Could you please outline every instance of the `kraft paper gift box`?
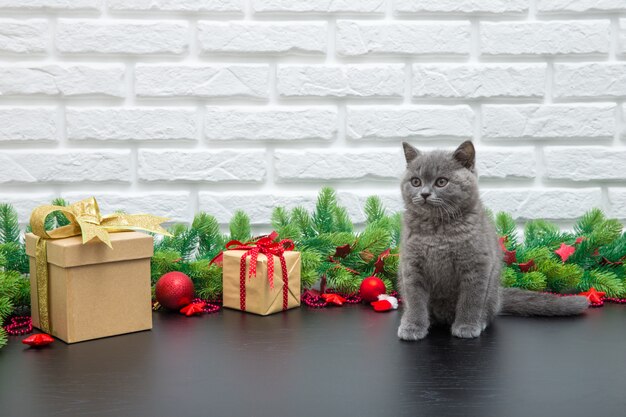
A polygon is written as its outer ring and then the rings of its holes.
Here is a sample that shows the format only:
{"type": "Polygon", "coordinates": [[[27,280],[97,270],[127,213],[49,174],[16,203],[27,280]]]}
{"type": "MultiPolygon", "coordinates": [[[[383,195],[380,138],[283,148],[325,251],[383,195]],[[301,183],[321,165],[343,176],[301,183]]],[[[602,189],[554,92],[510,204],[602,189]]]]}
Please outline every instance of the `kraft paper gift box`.
{"type": "Polygon", "coordinates": [[[300,253],[295,251],[287,251],[283,252],[287,273],[287,287],[283,282],[283,275],[279,256],[272,255],[274,263],[273,288],[271,288],[268,275],[268,257],[264,254],[259,252],[256,264],[256,276],[249,277],[250,265],[253,256],[246,256],[245,269],[241,268],[241,258],[248,252],[244,250],[225,250],[223,254],[223,306],[228,308],[235,309],[262,315],[268,315],[300,306],[301,280],[301,262],[300,253]]]}
{"type": "MultiPolygon", "coordinates": [[[[153,252],[153,237],[147,234],[136,232],[110,233],[111,248],[96,239],[83,244],[81,236],[47,240],[49,333],[65,342],[70,343],[151,329],[152,325],[150,262],[153,252]]],[[[30,259],[31,283],[31,307],[33,326],[41,328],[36,275],[36,254],[37,236],[30,233],[26,235],[26,251],[30,259]]]]}

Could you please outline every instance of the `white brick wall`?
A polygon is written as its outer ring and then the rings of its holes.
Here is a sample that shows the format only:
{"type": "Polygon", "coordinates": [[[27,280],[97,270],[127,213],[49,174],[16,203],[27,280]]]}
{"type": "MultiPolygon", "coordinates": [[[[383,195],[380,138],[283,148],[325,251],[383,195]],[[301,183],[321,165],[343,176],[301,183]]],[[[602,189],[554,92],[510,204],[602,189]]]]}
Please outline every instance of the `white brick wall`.
{"type": "Polygon", "coordinates": [[[450,148],[471,137],[477,145],[482,196],[491,209],[510,211],[517,219],[548,218],[567,223],[595,205],[626,221],[626,0],[315,0],[0,0],[0,201],[13,202],[25,222],[32,207],[59,195],[72,200],[95,194],[106,212],[122,208],[132,212],[146,211],[188,222],[195,211],[208,210],[225,223],[238,207],[248,211],[254,223],[264,228],[275,205],[310,207],[321,185],[333,185],[355,219],[364,220],[360,206],[369,194],[379,194],[392,211],[401,209],[397,180],[404,167],[400,143],[403,139],[425,149],[450,148]]]}

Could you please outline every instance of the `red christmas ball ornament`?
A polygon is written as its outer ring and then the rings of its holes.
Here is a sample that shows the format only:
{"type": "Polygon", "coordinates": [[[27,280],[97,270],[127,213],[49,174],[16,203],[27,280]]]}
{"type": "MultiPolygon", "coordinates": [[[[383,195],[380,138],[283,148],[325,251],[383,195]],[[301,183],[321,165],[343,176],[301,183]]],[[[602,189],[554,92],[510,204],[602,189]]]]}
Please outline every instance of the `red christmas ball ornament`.
{"type": "Polygon", "coordinates": [[[160,277],[156,284],[155,291],[155,295],[158,302],[165,308],[169,310],[179,310],[183,307],[189,305],[194,297],[194,286],[192,281],[185,273],[175,271],[167,273],[160,277]]]}
{"type": "Polygon", "coordinates": [[[386,293],[386,288],[384,283],[379,277],[371,276],[364,279],[363,280],[360,286],[359,294],[363,300],[368,303],[372,302],[377,300],[379,295],[386,293]]]}

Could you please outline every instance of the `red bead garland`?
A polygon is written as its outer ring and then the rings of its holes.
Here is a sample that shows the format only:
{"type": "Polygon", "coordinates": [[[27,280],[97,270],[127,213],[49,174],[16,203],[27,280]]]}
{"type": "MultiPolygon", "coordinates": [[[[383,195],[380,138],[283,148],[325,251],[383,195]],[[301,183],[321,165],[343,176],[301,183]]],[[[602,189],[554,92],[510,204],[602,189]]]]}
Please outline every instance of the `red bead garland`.
{"type": "MultiPolygon", "coordinates": [[[[332,303],[329,303],[321,296],[322,295],[312,291],[305,291],[300,298],[302,302],[309,307],[314,308],[323,308],[328,306],[332,303]]],[[[332,289],[328,289],[325,293],[335,293],[340,295],[346,299],[345,304],[357,304],[362,302],[363,300],[357,293],[349,294],[343,294],[336,291],[332,289]]],[[[389,294],[399,299],[397,301],[402,302],[397,293],[398,292],[394,291],[389,294]]]]}
{"type": "MultiPolygon", "coordinates": [[[[597,303],[589,302],[589,308],[597,308],[602,307],[605,303],[622,304],[626,304],[626,298],[603,297],[601,301],[597,303]]],[[[561,297],[572,296],[577,296],[581,294],[564,294],[547,291],[543,292],[561,297]]]]}
{"type": "Polygon", "coordinates": [[[10,323],[3,327],[7,334],[12,336],[23,335],[33,332],[32,320],[30,316],[15,316],[10,319],[10,323]]]}
{"type": "Polygon", "coordinates": [[[215,313],[221,310],[222,306],[222,301],[221,299],[213,300],[204,300],[199,298],[195,298],[191,301],[192,305],[194,303],[202,303],[204,304],[203,308],[203,312],[208,314],[215,313]]]}

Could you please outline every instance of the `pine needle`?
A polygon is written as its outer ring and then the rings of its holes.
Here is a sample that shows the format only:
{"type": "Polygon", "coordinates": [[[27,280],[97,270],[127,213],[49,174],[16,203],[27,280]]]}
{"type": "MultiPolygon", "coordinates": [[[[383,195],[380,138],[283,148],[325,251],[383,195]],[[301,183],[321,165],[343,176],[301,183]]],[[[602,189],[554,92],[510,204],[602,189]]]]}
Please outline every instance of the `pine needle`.
{"type": "Polygon", "coordinates": [[[329,187],[323,187],[318,196],[314,213],[312,217],[313,223],[317,232],[320,233],[328,233],[334,231],[334,216],[337,203],[335,191],[329,187]]]}
{"type": "Polygon", "coordinates": [[[198,237],[198,249],[200,257],[211,257],[218,252],[223,249],[225,242],[220,229],[219,223],[215,217],[203,212],[199,212],[194,218],[191,228],[195,230],[198,237]]]}
{"type": "Polygon", "coordinates": [[[0,326],[0,349],[4,347],[8,342],[8,337],[4,328],[0,326]]]}
{"type": "Polygon", "coordinates": [[[371,223],[380,220],[386,216],[386,211],[379,196],[369,196],[366,200],[364,208],[366,219],[366,223],[371,223]]]}
{"type": "Polygon", "coordinates": [[[0,243],[19,243],[20,239],[20,233],[18,216],[16,211],[10,204],[0,204],[0,243]]]}
{"type": "Polygon", "coordinates": [[[592,233],[596,227],[602,223],[605,219],[603,212],[597,208],[593,208],[584,214],[576,223],[574,227],[574,230],[577,235],[588,235],[592,233]]]}
{"type": "Polygon", "coordinates": [[[250,220],[248,216],[244,211],[240,210],[236,210],[229,224],[230,236],[230,240],[246,241],[250,239],[252,235],[251,231],[250,220]]]}
{"type": "Polygon", "coordinates": [[[312,237],[316,234],[313,225],[313,221],[307,210],[304,207],[298,206],[292,210],[291,215],[291,220],[298,230],[298,234],[304,238],[308,238],[312,237]]]}

